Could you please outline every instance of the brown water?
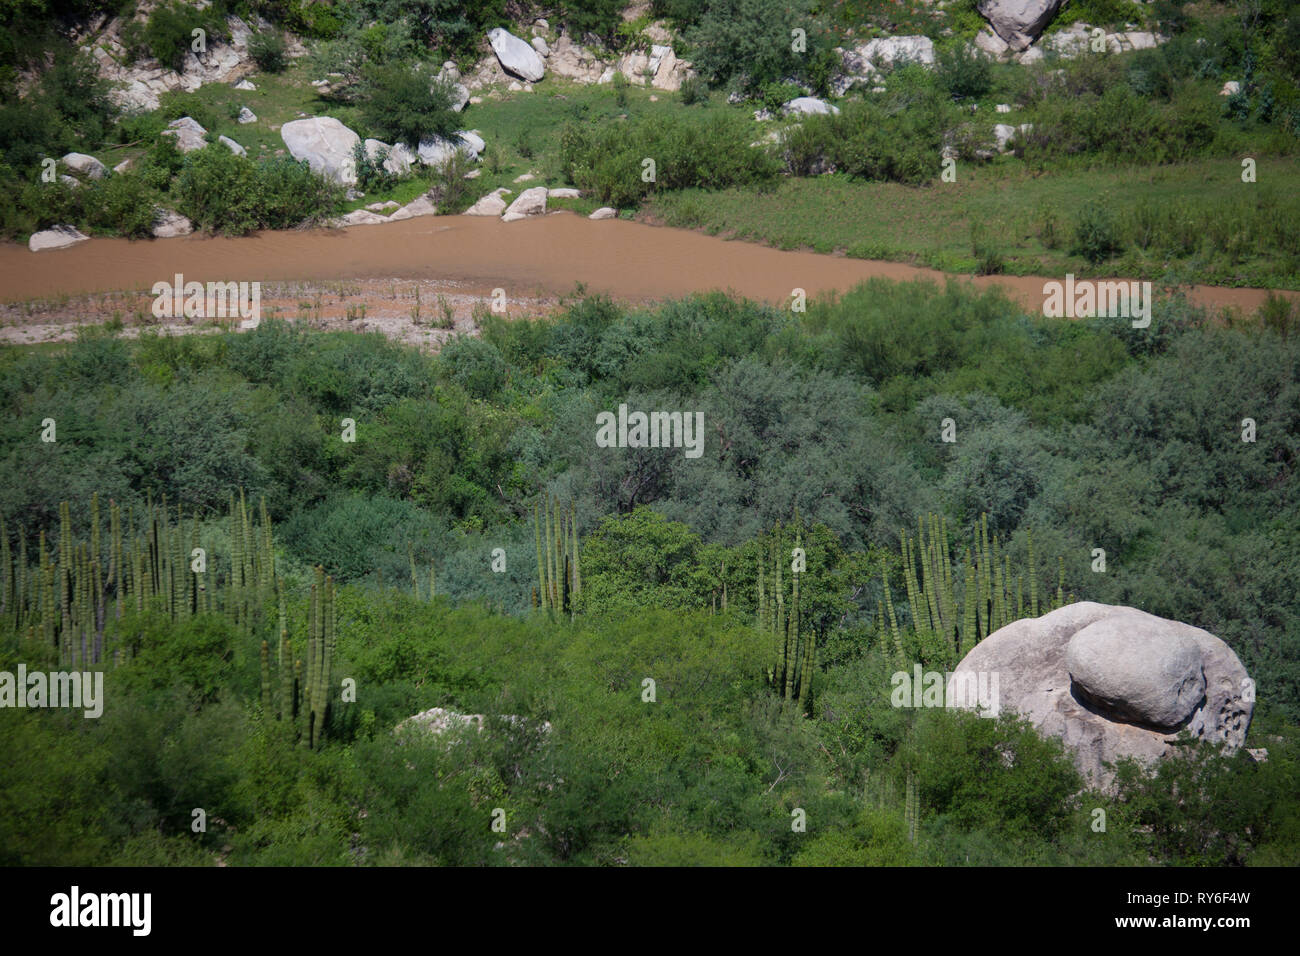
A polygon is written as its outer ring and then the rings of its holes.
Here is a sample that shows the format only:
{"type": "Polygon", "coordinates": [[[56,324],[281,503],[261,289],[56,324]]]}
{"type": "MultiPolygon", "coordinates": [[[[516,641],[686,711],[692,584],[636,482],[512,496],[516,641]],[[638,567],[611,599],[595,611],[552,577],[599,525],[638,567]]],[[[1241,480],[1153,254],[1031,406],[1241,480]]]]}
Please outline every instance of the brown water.
{"type": "MultiPolygon", "coordinates": [[[[0,244],[0,301],[7,302],[126,289],[144,290],[181,272],[187,281],[262,281],[402,278],[453,282],[462,289],[486,295],[501,287],[509,298],[573,292],[575,283],[623,299],[642,300],[681,296],[698,291],[721,290],[768,302],[789,301],[792,289],[803,288],[810,298],[831,290],[845,291],[869,277],[946,279],[944,272],[894,263],[788,251],[681,230],[619,220],[591,221],[566,211],[510,224],[489,217],[423,217],[395,223],[345,229],[268,232],[241,238],[192,237],[151,241],[95,239],[64,250],[33,254],[20,244],[0,244]]],[[[1198,304],[1252,311],[1266,298],[1266,290],[1195,286],[1187,293],[1198,304]]],[[[978,286],[999,285],[1024,306],[1035,311],[1042,307],[1044,282],[1062,277],[998,277],[964,278],[978,286]]],[[[1300,293],[1282,293],[1295,300],[1300,293]]]]}

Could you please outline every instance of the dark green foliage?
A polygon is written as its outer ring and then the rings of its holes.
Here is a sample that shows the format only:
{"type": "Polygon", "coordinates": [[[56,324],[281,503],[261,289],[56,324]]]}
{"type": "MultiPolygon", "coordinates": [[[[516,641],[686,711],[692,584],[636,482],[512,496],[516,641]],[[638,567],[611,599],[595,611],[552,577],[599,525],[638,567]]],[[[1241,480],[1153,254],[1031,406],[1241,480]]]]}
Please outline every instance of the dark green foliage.
{"type": "Polygon", "coordinates": [[[561,133],[561,162],[568,178],[581,189],[614,206],[632,206],[655,191],[699,187],[711,189],[760,184],[771,179],[777,172],[777,163],[765,153],[748,147],[753,134],[747,121],[732,115],[712,115],[702,118],[688,114],[671,118],[664,114],[627,123],[610,123],[597,128],[568,124],[561,133]],[[654,161],[652,171],[645,161],[654,161]]]}
{"type": "Polygon", "coordinates": [[[815,5],[803,0],[791,4],[776,0],[717,0],[708,5],[695,27],[685,33],[691,47],[690,58],[701,75],[715,85],[731,85],[752,93],[770,83],[792,78],[799,80],[825,79],[817,76],[820,55],[835,44],[824,18],[817,14],[815,5]],[[795,27],[806,31],[806,51],[795,52],[792,31],[795,27]]]}
{"type": "Polygon", "coordinates": [[[428,138],[452,139],[459,125],[459,116],[451,108],[451,97],[447,87],[435,81],[422,66],[406,63],[370,64],[363,70],[364,83],[360,101],[361,115],[375,137],[391,142],[407,144],[413,147],[428,138]]]}
{"type": "Polygon", "coordinates": [[[171,0],[154,8],[141,29],[135,29],[138,24],[133,20],[123,37],[129,51],[137,55],[151,56],[167,67],[179,72],[183,70],[185,58],[191,51],[195,39],[193,31],[197,29],[205,31],[205,43],[209,45],[226,36],[224,20],[220,13],[224,8],[210,7],[203,11],[178,0],[171,0]]]}
{"type": "Polygon", "coordinates": [[[1070,253],[1082,256],[1093,264],[1101,263],[1116,253],[1120,248],[1113,217],[1104,203],[1095,201],[1084,206],[1080,212],[1074,227],[1074,240],[1070,253]]]}
{"type": "Polygon", "coordinates": [[[287,65],[287,50],[285,40],[279,32],[272,30],[257,31],[250,39],[248,46],[250,54],[259,68],[264,72],[273,74],[282,72],[287,65]]]}
{"type": "Polygon", "coordinates": [[[240,235],[263,228],[285,228],[329,215],[341,199],[341,189],[311,173],[307,164],[283,157],[255,162],[234,153],[221,144],[211,144],[207,148],[188,155],[173,188],[180,212],[190,218],[197,227],[215,232],[240,235]]]}

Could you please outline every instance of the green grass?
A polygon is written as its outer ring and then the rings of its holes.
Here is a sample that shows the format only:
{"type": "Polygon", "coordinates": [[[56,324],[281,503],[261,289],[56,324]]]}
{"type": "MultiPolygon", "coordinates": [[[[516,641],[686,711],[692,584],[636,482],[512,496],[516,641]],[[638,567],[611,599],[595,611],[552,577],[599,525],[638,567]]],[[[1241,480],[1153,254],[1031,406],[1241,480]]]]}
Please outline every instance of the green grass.
{"type": "Polygon", "coordinates": [[[1102,274],[1118,272],[1156,279],[1175,266],[1204,283],[1300,289],[1300,256],[1276,249],[1243,256],[1241,250],[1220,248],[1212,235],[1196,236],[1197,248],[1174,260],[1135,248],[1096,267],[1068,253],[1075,216],[1087,203],[1102,201],[1119,216],[1144,202],[1158,209],[1187,204],[1192,196],[1204,219],[1232,220],[1249,239],[1261,217],[1288,213],[1297,222],[1296,197],[1283,186],[1300,173],[1300,162],[1284,158],[1260,162],[1260,183],[1243,185],[1236,160],[1208,160],[1184,165],[1055,172],[1052,176],[1034,176],[1009,157],[983,168],[961,167],[958,182],[921,187],[857,182],[840,175],[785,180],[767,194],[733,189],[711,194],[696,190],[662,195],[646,210],[649,217],[671,225],[794,249],[907,262],[960,272],[975,270],[970,238],[972,222],[982,225],[988,241],[1001,253],[1009,274],[1102,274]],[[1052,241],[1050,225],[1053,219],[1058,240],[1052,241]]]}

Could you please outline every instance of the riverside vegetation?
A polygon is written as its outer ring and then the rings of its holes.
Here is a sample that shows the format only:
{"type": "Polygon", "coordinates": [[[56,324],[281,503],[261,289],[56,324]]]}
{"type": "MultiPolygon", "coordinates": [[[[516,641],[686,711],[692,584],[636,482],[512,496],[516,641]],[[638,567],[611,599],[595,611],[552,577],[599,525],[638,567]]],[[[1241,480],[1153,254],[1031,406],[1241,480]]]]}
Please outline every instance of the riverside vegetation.
{"type": "Polygon", "coordinates": [[[992,864],[1295,864],[1300,828],[1295,737],[1300,719],[1297,450],[1300,446],[1300,337],[1293,307],[1275,299],[1258,316],[1225,322],[1172,299],[1158,301],[1150,329],[1106,319],[1061,323],[1023,314],[998,291],[876,281],[798,313],[710,295],[639,309],[579,296],[559,315],[521,322],[486,316],[480,337],[455,337],[434,357],[367,334],[311,332],[269,319],[253,332],[124,340],[107,327],[70,344],[0,351],[0,669],[105,669],[105,712],[95,721],[62,710],[0,709],[0,859],[11,864],[992,864]],[[974,643],[1007,622],[1081,599],[1127,604],[1204,627],[1228,641],[1259,684],[1249,746],[1268,749],[1264,763],[1198,746],[1149,774],[1123,767],[1114,793],[1086,792],[1062,747],[1016,719],[891,706],[892,672],[950,669],[974,643]],[[671,449],[597,447],[596,414],[622,404],[702,411],[708,437],[698,460],[671,449]],[[486,715],[481,730],[394,734],[398,723],[433,706],[486,715]],[[1242,418],[1257,422],[1255,442],[1242,441],[1242,418]],[[205,810],[208,830],[192,832],[193,809],[205,810]]]}
{"type": "MultiPolygon", "coordinates": [[[[274,27],[256,38],[258,91],[249,95],[220,84],[165,95],[158,111],[132,116],[117,115],[93,69],[34,4],[14,3],[0,16],[0,188],[14,200],[0,206],[0,232],[14,239],[60,222],[105,235],[148,236],[155,204],[177,209],[205,230],[235,234],[312,222],[379,200],[405,202],[432,188],[442,212],[457,212],[529,169],[584,190],[584,198],[554,204],[587,213],[605,203],[649,219],[797,248],[922,263],[950,271],[1103,274],[1300,289],[1300,201],[1292,188],[1300,130],[1300,13],[1280,0],[1134,5],[1106,0],[1068,5],[1053,30],[1080,19],[1107,27],[1131,21],[1171,37],[1157,48],[1029,65],[1000,64],[961,52],[982,22],[968,0],[938,11],[921,4],[663,0],[650,10],[677,28],[682,52],[701,73],[676,94],[619,84],[587,88],[549,77],[533,93],[486,100],[454,115],[439,92],[412,79],[451,57],[467,69],[482,52],[484,30],[507,20],[502,3],[410,5],[388,0],[266,3],[246,0],[197,11],[178,5],[160,5],[138,46],[166,59],[191,27],[223,11],[266,17],[274,27]],[[215,140],[229,134],[256,156],[284,146],[271,128],[301,115],[334,115],[364,136],[391,139],[387,117],[399,117],[407,135],[476,126],[489,143],[478,180],[436,169],[366,182],[367,196],[349,202],[290,160],[235,157],[215,140]],[[935,69],[901,66],[885,79],[883,92],[855,89],[840,101],[841,114],[755,123],[754,108],[774,110],[805,87],[826,96],[832,48],[851,28],[859,38],[879,29],[929,34],[938,44],[935,69]],[[133,169],[76,187],[38,181],[40,159],[73,149],[95,154],[110,167],[129,157],[133,169]],[[168,121],[187,114],[208,128],[211,147],[182,157],[160,132],[168,121]],[[988,159],[994,123],[1033,124],[1010,143],[1013,152],[988,159]],[[293,61],[275,54],[283,29],[302,36],[311,56],[293,61]],[[809,54],[789,53],[787,18],[808,24],[809,54]],[[940,156],[947,147],[959,163],[956,183],[940,182],[940,156]],[[47,63],[34,87],[19,96],[20,70],[47,63]],[[646,184],[639,175],[644,157],[656,158],[659,181],[646,184]],[[1241,182],[1242,157],[1258,162],[1257,182],[1241,182]],[[235,118],[247,100],[261,121],[244,127],[235,118]],[[341,77],[324,93],[310,84],[326,72],[341,77]],[[1240,84],[1233,96],[1218,95],[1226,80],[1240,84]]],[[[554,22],[620,52],[644,45],[643,21],[623,22],[620,3],[600,0],[548,8],[554,22]]],[[[68,4],[73,20],[109,9],[100,0],[68,4]]]]}

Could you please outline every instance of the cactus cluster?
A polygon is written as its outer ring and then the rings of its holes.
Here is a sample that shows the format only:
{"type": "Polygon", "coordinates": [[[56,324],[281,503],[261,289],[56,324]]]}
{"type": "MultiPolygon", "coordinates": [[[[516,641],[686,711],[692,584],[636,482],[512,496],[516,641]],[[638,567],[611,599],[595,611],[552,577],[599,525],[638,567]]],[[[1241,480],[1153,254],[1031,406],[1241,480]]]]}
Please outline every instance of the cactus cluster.
{"type": "Polygon", "coordinates": [[[570,502],[567,513],[559,501],[548,495],[534,507],[534,519],[538,574],[538,586],[533,595],[533,606],[554,614],[575,616],[581,597],[581,580],[579,542],[574,506],[570,502]]]}
{"type": "MultiPolygon", "coordinates": [[[[794,700],[810,714],[813,706],[813,680],[816,652],[816,633],[810,628],[804,630],[800,594],[800,579],[806,571],[796,569],[800,564],[789,559],[792,552],[787,551],[786,530],[779,523],[760,545],[760,557],[757,578],[757,625],[760,631],[771,635],[771,654],[766,676],[770,687],[783,698],[794,700]],[[790,574],[784,574],[786,562],[790,560],[790,574]]],[[[793,548],[802,548],[802,525],[795,514],[793,548]]]]}
{"type": "Polygon", "coordinates": [[[279,640],[275,671],[279,674],[276,681],[271,662],[271,648],[265,639],[261,646],[261,697],[264,714],[281,722],[303,747],[317,747],[323,736],[330,708],[333,660],[336,646],[337,612],[334,580],[318,566],[314,570],[315,579],[311,587],[306,646],[306,662],[293,656],[288,630],[283,592],[279,593],[279,640]]]}
{"type": "MultiPolygon", "coordinates": [[[[1040,615],[1039,582],[1032,531],[1027,529],[1028,568],[1013,574],[1009,553],[1002,549],[997,534],[990,536],[986,513],[975,528],[974,538],[959,566],[953,557],[946,520],[933,514],[920,519],[915,539],[906,531],[900,531],[904,584],[914,628],[939,634],[959,656],[964,656],[975,644],[996,630],[1020,618],[1040,615]],[[1028,605],[1025,600],[1026,583],[1028,587],[1028,605]],[[954,584],[960,578],[960,591],[954,584]]],[[[902,656],[902,639],[891,597],[887,569],[882,561],[882,577],[885,609],[896,655],[902,656]]],[[[1059,586],[1048,611],[1066,604],[1063,558],[1060,562],[1059,586]]]]}
{"type": "Polygon", "coordinates": [[[230,502],[230,550],[228,570],[220,583],[206,554],[199,555],[199,517],[188,519],[178,505],[173,512],[165,497],[157,505],[150,497],[141,516],[110,501],[107,550],[102,540],[103,525],[98,494],[91,495],[90,541],[74,541],[69,502],[61,502],[57,548],[51,553],[44,529],[39,532],[34,563],[29,559],[26,533],[19,528],[15,555],[8,530],[0,520],[0,619],[8,628],[55,649],[61,666],[80,666],[123,660],[130,648],[113,646],[112,622],[120,619],[127,608],[156,607],[175,620],[206,612],[226,612],[248,633],[256,627],[265,602],[274,593],[276,581],[270,523],[263,501],[258,525],[242,494],[230,502]]]}

